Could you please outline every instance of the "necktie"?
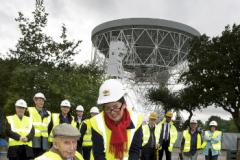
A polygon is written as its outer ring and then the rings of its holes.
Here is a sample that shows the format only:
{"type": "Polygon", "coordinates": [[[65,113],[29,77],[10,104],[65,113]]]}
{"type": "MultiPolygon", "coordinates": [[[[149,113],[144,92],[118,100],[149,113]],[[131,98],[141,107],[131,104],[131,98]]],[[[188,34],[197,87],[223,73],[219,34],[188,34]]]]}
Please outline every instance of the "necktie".
{"type": "Polygon", "coordinates": [[[166,123],[165,131],[165,135],[164,139],[167,140],[168,140],[168,123],[166,123]]]}

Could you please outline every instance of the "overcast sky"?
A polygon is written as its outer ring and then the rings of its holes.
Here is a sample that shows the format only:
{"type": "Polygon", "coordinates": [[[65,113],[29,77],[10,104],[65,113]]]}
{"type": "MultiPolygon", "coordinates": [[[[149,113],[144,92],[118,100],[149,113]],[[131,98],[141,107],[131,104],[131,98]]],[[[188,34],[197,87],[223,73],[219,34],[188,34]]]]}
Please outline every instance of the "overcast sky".
{"type": "MultiPolygon", "coordinates": [[[[79,62],[90,61],[91,55],[91,32],[94,27],[104,22],[111,20],[122,18],[142,17],[149,18],[157,18],[171,20],[186,24],[198,30],[201,34],[205,33],[210,36],[220,35],[226,25],[235,23],[239,24],[240,20],[240,0],[45,0],[46,11],[49,13],[47,31],[50,35],[57,39],[61,32],[61,24],[65,24],[68,30],[68,33],[71,39],[79,40],[83,40],[80,46],[81,50],[80,54],[76,57],[76,61],[79,62]]],[[[35,0],[1,0],[0,11],[0,53],[6,53],[8,49],[14,47],[19,37],[19,31],[17,27],[17,23],[13,20],[17,17],[17,12],[22,11],[27,17],[31,17],[31,13],[34,9],[35,0]]]]}

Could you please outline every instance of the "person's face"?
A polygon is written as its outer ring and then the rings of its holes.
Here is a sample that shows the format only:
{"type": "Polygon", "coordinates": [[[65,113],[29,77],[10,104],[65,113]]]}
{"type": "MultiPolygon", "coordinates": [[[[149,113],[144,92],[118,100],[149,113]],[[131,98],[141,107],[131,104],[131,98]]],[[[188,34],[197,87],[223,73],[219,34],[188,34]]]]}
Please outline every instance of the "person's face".
{"type": "Polygon", "coordinates": [[[196,130],[198,125],[196,124],[198,123],[190,123],[190,127],[192,130],[196,130]]]}
{"type": "Polygon", "coordinates": [[[170,122],[172,118],[167,116],[166,117],[166,121],[169,122],[170,122]]]}
{"type": "Polygon", "coordinates": [[[62,115],[63,113],[65,115],[66,113],[67,115],[70,110],[70,107],[65,106],[61,106],[62,115]]]}
{"type": "Polygon", "coordinates": [[[35,97],[34,102],[37,108],[43,108],[44,104],[44,99],[40,98],[36,98],[35,97]]]}
{"type": "Polygon", "coordinates": [[[26,108],[22,107],[17,107],[19,106],[15,107],[16,111],[16,113],[19,117],[23,117],[25,112],[26,108]]]}
{"type": "Polygon", "coordinates": [[[91,115],[91,117],[93,117],[99,113],[90,113],[91,115]]]}
{"type": "Polygon", "coordinates": [[[75,153],[77,148],[77,138],[73,137],[57,137],[54,139],[53,146],[54,148],[59,151],[60,156],[65,159],[70,158],[71,158],[75,157],[75,153]]]}
{"type": "Polygon", "coordinates": [[[149,118],[149,125],[155,126],[153,125],[155,125],[157,120],[155,119],[149,118]]]}
{"type": "Polygon", "coordinates": [[[82,111],[76,111],[76,113],[77,117],[81,117],[82,119],[83,113],[82,111]]]}
{"type": "Polygon", "coordinates": [[[110,119],[114,121],[114,122],[118,122],[122,119],[124,111],[125,107],[126,109],[126,105],[125,103],[117,102],[109,102],[111,103],[104,104],[104,111],[110,119]]]}
{"type": "Polygon", "coordinates": [[[216,130],[216,126],[210,126],[210,130],[213,132],[216,130]]]}

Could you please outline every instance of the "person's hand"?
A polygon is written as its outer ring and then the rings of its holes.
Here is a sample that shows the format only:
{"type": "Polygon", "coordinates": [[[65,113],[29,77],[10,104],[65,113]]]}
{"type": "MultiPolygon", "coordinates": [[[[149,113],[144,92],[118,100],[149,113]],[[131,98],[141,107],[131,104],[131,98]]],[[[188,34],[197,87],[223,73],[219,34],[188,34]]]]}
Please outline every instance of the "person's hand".
{"type": "Polygon", "coordinates": [[[160,149],[161,145],[159,144],[157,144],[156,147],[157,150],[160,149]]]}
{"type": "Polygon", "coordinates": [[[206,141],[210,142],[212,139],[212,137],[208,137],[210,138],[206,141]]]}
{"type": "Polygon", "coordinates": [[[24,142],[23,139],[25,137],[21,136],[19,140],[23,142],[24,142]]]}
{"type": "Polygon", "coordinates": [[[20,141],[25,142],[29,141],[28,140],[28,138],[26,137],[21,136],[20,139],[20,141]]]}
{"type": "Polygon", "coordinates": [[[28,142],[28,138],[26,137],[24,137],[24,142],[28,142]]]}

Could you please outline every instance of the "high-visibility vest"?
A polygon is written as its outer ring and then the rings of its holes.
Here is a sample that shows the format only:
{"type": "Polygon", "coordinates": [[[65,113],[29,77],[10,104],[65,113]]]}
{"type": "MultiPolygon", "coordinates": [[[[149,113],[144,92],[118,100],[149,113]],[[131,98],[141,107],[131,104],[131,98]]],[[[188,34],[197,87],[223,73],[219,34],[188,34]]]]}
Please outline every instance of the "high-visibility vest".
{"type": "MultiPolygon", "coordinates": [[[[58,125],[60,124],[60,117],[59,119],[60,114],[58,113],[53,113],[52,116],[53,128],[58,125]]],[[[50,135],[48,138],[49,142],[52,142],[53,140],[53,134],[51,130],[50,135]]],[[[74,127],[76,127],[76,123],[73,116],[72,117],[71,125],[74,127]]]]}
{"type": "MultiPolygon", "coordinates": [[[[216,143],[212,143],[212,148],[217,151],[220,151],[221,149],[221,139],[220,141],[216,143]]],[[[212,139],[216,139],[217,137],[222,136],[222,132],[220,131],[214,131],[214,133],[212,135],[212,139]]],[[[210,131],[205,131],[205,135],[209,140],[210,136],[210,131]]],[[[202,148],[205,148],[207,144],[207,142],[205,139],[202,145],[202,148]]]]}
{"type": "Polygon", "coordinates": [[[31,119],[32,119],[34,128],[35,129],[35,133],[34,137],[46,137],[47,139],[48,135],[48,126],[51,120],[51,113],[48,111],[47,111],[49,115],[48,117],[44,117],[42,120],[41,116],[35,107],[28,107],[29,114],[31,119]]]}
{"type": "MultiPolygon", "coordinates": [[[[148,143],[150,136],[150,130],[149,125],[145,124],[147,125],[143,125],[142,127],[143,133],[143,141],[142,146],[144,146],[148,143]]],[[[160,134],[157,132],[159,131],[155,129],[154,135],[156,138],[157,134],[160,134]]],[[[155,146],[156,144],[156,139],[155,141],[155,146]]]]}
{"type": "MultiPolygon", "coordinates": [[[[112,132],[106,125],[105,122],[104,118],[104,114],[103,112],[99,114],[90,119],[91,125],[91,126],[96,132],[102,136],[103,140],[105,156],[106,160],[113,160],[115,159],[114,154],[111,153],[109,149],[110,145],[110,140],[112,132]]],[[[137,129],[139,129],[140,126],[141,128],[142,120],[142,116],[136,113],[130,112],[130,116],[135,128],[131,129],[127,129],[128,145],[128,149],[127,149],[129,152],[130,146],[131,146],[133,137],[137,129]]],[[[129,153],[127,152],[124,153],[124,158],[122,159],[126,160],[128,159],[129,153]]],[[[138,137],[141,138],[143,137],[138,137]]]]}
{"type": "MultiPolygon", "coordinates": [[[[177,130],[172,121],[168,123],[170,123],[170,141],[168,149],[168,151],[172,152],[173,150],[173,148],[178,136],[178,134],[177,130]]],[[[157,130],[156,132],[160,134],[157,134],[156,141],[157,145],[159,143],[160,135],[163,128],[162,126],[163,126],[166,121],[166,118],[165,118],[156,126],[155,130],[157,130]]],[[[162,147],[161,145],[159,149],[160,149],[161,151],[162,147]]]]}
{"type": "MultiPolygon", "coordinates": [[[[183,136],[185,140],[183,152],[189,152],[191,149],[191,133],[190,135],[189,130],[184,130],[183,135],[183,136]]],[[[197,133],[197,149],[201,149],[201,137],[200,133],[197,133]]]]}
{"type": "Polygon", "coordinates": [[[84,147],[89,146],[87,147],[92,146],[92,142],[91,137],[92,139],[91,126],[90,119],[87,119],[82,122],[85,123],[87,127],[85,134],[83,136],[83,141],[82,146],[84,147]]]}
{"type": "MultiPolygon", "coordinates": [[[[62,160],[62,157],[58,154],[54,152],[50,151],[45,152],[43,155],[42,155],[34,159],[35,160],[62,160]]],[[[79,152],[76,151],[75,156],[76,160],[84,160],[82,156],[79,152]]]]}
{"type": "MultiPolygon", "coordinates": [[[[9,116],[7,116],[7,120],[11,127],[11,131],[12,131],[20,135],[21,136],[26,136],[31,132],[32,126],[33,126],[32,121],[29,117],[23,116],[21,120],[15,113],[15,115],[9,116]]],[[[15,140],[11,138],[9,138],[9,146],[28,145],[26,146],[32,147],[32,141],[27,142],[23,142],[19,140],[15,140]]]]}

